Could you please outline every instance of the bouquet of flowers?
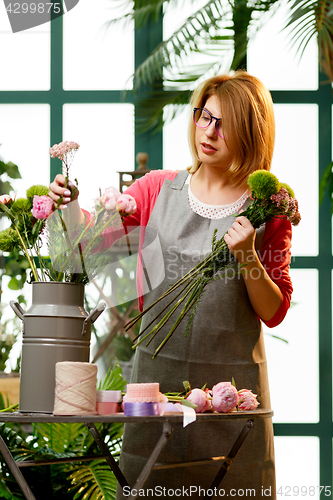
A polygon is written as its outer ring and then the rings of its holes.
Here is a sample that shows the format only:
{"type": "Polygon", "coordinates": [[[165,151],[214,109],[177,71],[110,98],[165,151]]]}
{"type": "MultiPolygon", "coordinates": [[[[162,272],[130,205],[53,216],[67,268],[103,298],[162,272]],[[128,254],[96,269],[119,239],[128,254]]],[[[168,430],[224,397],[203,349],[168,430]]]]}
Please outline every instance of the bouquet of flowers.
{"type": "MultiPolygon", "coordinates": [[[[27,190],[25,198],[13,198],[8,195],[0,196],[0,210],[6,215],[10,222],[10,227],[0,231],[0,250],[7,252],[23,253],[27,259],[31,272],[31,281],[64,281],[78,283],[87,283],[101,267],[108,263],[107,250],[97,252],[100,243],[103,239],[103,232],[110,228],[122,228],[122,217],[132,214],[136,211],[136,204],[134,199],[127,195],[122,195],[114,188],[109,188],[95,200],[93,214],[90,220],[81,225],[70,222],[70,207],[67,211],[67,217],[63,216],[60,210],[55,209],[52,199],[48,195],[49,190],[46,186],[34,185],[27,190]],[[41,248],[43,244],[43,236],[46,240],[49,256],[41,256],[41,248]]],[[[52,158],[58,157],[64,165],[64,173],[67,187],[70,166],[79,147],[78,143],[66,141],[55,145],[49,151],[52,158]]],[[[62,204],[61,198],[57,206],[62,204]]]]}
{"type": "MultiPolygon", "coordinates": [[[[157,356],[166,343],[171,337],[183,319],[188,315],[187,335],[203,293],[209,283],[226,275],[235,268],[241,273],[242,268],[232,256],[223,236],[219,241],[216,236],[217,230],[215,230],[212,242],[212,250],[207,257],[181,278],[166,292],[156,301],[125,325],[125,330],[130,328],[160,301],[166,299],[171,292],[179,291],[176,295],[162,310],[146,328],[142,330],[135,340],[134,349],[142,342],[148,339],[147,346],[166,324],[173,313],[183,304],[182,309],[174,325],[154,353],[153,358],[157,356]],[[165,315],[156,323],[156,319],[166,311],[165,315]],[[149,329],[153,323],[157,324],[150,330],[149,329]]],[[[265,170],[257,170],[248,177],[248,184],[251,190],[251,195],[253,202],[241,215],[247,217],[255,229],[274,218],[288,219],[293,225],[298,225],[301,218],[298,208],[298,204],[293,191],[287,184],[280,183],[276,176],[265,170]]]]}

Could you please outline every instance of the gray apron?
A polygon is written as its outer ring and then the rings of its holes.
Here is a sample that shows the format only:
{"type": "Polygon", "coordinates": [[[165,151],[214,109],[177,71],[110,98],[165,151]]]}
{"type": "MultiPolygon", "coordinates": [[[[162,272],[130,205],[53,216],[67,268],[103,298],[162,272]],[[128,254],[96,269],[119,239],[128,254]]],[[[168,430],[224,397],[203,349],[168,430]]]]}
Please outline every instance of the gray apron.
{"type": "MultiPolygon", "coordinates": [[[[183,381],[189,381],[192,388],[201,387],[205,384],[210,388],[219,382],[235,380],[238,390],[246,388],[257,394],[261,409],[270,409],[270,401],[264,344],[261,323],[251,306],[242,275],[235,274],[210,283],[204,292],[189,333],[185,339],[186,317],[171,338],[156,358],[152,360],[152,355],[175,321],[179,313],[174,314],[162,332],[158,334],[147,348],[143,342],[136,350],[131,383],[159,382],[161,392],[179,392],[183,390],[183,381]]],[[[150,275],[159,272],[162,283],[144,297],[144,307],[148,306],[211,251],[211,245],[214,229],[218,227],[218,238],[222,237],[236,219],[232,216],[219,219],[206,219],[191,210],[188,202],[187,171],[181,171],[173,181],[165,180],[149,220],[147,228],[158,231],[164,262],[160,262],[155,251],[151,256],[144,251],[144,262],[150,275]]],[[[262,497],[262,489],[271,488],[272,495],[264,497],[275,499],[275,478],[272,419],[258,419],[221,484],[227,493],[232,488],[256,488],[256,498],[262,497]]],[[[158,461],[173,461],[198,459],[206,457],[227,454],[244,424],[242,420],[224,422],[194,422],[184,429],[181,424],[174,425],[174,432],[158,461]]],[[[126,424],[120,464],[125,476],[132,488],[161,433],[161,425],[126,424]]],[[[209,487],[220,466],[207,465],[153,472],[144,488],[164,487],[173,489],[194,486],[209,487]]],[[[142,328],[147,325],[165,304],[159,304],[143,317],[142,328]]],[[[264,227],[257,229],[256,246],[259,251],[264,232],[264,227]]],[[[119,487],[117,498],[123,498],[119,487]]]]}

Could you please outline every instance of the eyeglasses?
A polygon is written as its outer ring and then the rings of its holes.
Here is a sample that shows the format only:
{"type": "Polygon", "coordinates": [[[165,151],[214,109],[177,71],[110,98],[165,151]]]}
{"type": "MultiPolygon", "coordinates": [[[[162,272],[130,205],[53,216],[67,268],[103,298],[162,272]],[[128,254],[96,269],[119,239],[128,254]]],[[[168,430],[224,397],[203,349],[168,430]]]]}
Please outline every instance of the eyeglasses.
{"type": "Polygon", "coordinates": [[[194,108],[193,111],[193,118],[194,122],[199,128],[203,129],[207,129],[211,124],[214,118],[215,122],[215,128],[218,135],[223,139],[224,139],[222,128],[221,118],[217,118],[213,116],[210,112],[203,108],[194,108]]]}

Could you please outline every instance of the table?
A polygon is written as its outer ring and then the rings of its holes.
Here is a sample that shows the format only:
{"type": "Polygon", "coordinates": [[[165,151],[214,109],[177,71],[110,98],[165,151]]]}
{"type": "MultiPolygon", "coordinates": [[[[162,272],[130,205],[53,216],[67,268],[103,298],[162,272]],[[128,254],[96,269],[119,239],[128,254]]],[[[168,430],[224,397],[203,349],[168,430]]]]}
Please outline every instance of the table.
{"type": "MultiPolygon", "coordinates": [[[[130,500],[134,500],[139,496],[139,491],[144,485],[152,470],[182,467],[189,467],[194,465],[215,464],[220,461],[222,464],[209,489],[217,488],[223,479],[247,436],[255,424],[255,419],[272,417],[273,410],[262,410],[240,411],[229,413],[210,413],[198,414],[195,422],[189,425],[200,425],[200,422],[235,419],[241,419],[245,424],[228,454],[215,457],[202,457],[202,459],[187,462],[157,463],[158,457],[172,434],[172,424],[183,421],[183,415],[178,412],[166,414],[162,416],[152,416],[140,417],[126,416],[122,413],[111,415],[95,415],[55,416],[51,414],[14,412],[10,413],[0,413],[0,422],[6,422],[26,424],[33,423],[82,423],[86,425],[101,451],[101,455],[87,456],[82,456],[60,459],[29,461],[15,461],[0,435],[0,452],[27,500],[36,500],[20,469],[22,467],[92,460],[103,458],[107,461],[121,486],[129,486],[127,481],[96,428],[95,423],[145,423],[160,422],[162,427],[161,435],[136,482],[132,487],[133,494],[126,497],[130,500]]],[[[209,499],[213,497],[207,494],[204,498],[209,499]]]]}

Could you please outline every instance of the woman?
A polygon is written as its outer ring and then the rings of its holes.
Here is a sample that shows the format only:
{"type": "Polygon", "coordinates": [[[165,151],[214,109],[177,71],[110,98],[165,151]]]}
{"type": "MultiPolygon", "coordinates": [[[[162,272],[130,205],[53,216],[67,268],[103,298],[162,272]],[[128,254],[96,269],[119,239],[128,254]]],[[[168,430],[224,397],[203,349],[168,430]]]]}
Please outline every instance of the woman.
{"type": "MultiPolygon", "coordinates": [[[[272,328],[282,321],[290,305],[292,287],[289,275],[291,227],[288,221],[276,220],[261,227],[256,232],[247,218],[240,215],[236,218],[230,214],[239,213],[250,203],[247,178],[256,169],[270,169],[274,144],[274,117],[271,96],[260,80],[242,71],[214,77],[201,84],[192,96],[193,119],[188,133],[194,164],[186,171],[154,171],[134,183],[126,192],[136,199],[138,211],[126,220],[128,226],[140,225],[158,232],[163,262],[156,262],[156,254],[144,256],[145,263],[154,263],[156,269],[164,271],[164,279],[160,285],[141,298],[141,306],[147,307],[209,252],[214,229],[218,228],[218,237],[223,236],[231,252],[248,272],[214,281],[204,293],[189,333],[185,339],[186,320],[154,361],[151,357],[162,337],[153,340],[148,348],[141,344],[136,352],[132,382],[159,382],[162,392],[181,390],[183,381],[188,380],[193,388],[205,385],[211,388],[218,382],[235,380],[238,389],[247,388],[257,394],[262,409],[270,408],[266,361],[261,322],[272,328]]],[[[255,498],[262,497],[262,489],[271,492],[269,498],[275,498],[275,481],[272,419],[260,419],[248,436],[221,485],[227,494],[233,489],[255,489],[255,498]]],[[[158,461],[191,460],[228,453],[243,424],[229,421],[225,423],[202,423],[184,428],[175,426],[174,433],[158,461]]],[[[139,426],[132,424],[125,429],[121,463],[124,474],[132,487],[160,434],[160,426],[139,426]]],[[[163,486],[170,489],[194,486],[209,488],[219,466],[209,465],[169,471],[154,471],[145,487],[163,486]]],[[[50,195],[56,203],[60,196],[65,196],[64,205],[70,201],[70,192],[65,190],[63,177],[59,174],[50,186],[50,195]]],[[[155,308],[143,318],[142,329],[150,322],[157,312],[155,308]]],[[[77,204],[77,216],[83,221],[83,214],[77,204]]],[[[107,235],[105,245],[111,244],[107,235]]]]}

